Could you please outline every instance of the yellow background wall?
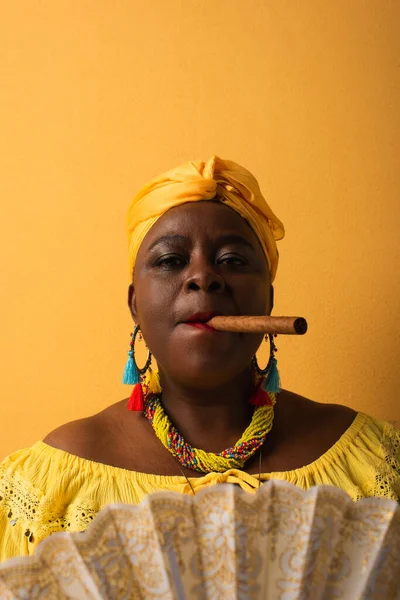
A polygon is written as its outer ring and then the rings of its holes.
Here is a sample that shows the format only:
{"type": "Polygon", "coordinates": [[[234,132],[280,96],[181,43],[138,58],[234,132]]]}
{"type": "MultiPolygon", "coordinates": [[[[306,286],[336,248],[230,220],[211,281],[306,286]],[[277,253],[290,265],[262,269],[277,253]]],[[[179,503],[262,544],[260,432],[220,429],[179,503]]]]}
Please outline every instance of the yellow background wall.
{"type": "Polygon", "coordinates": [[[308,317],[310,328],[306,338],[277,338],[283,385],[318,401],[343,403],[386,419],[399,420],[399,233],[400,217],[398,24],[400,3],[387,0],[152,0],[17,0],[2,3],[0,31],[1,139],[0,165],[1,357],[0,456],[30,444],[61,423],[90,414],[128,395],[128,390],[119,383],[128,348],[131,326],[126,301],[128,283],[124,227],[125,213],[134,191],[152,176],[189,158],[207,158],[214,153],[241,163],[255,173],[270,204],[286,225],[287,237],[280,245],[281,263],[276,284],[276,314],[296,313],[308,317]]]}

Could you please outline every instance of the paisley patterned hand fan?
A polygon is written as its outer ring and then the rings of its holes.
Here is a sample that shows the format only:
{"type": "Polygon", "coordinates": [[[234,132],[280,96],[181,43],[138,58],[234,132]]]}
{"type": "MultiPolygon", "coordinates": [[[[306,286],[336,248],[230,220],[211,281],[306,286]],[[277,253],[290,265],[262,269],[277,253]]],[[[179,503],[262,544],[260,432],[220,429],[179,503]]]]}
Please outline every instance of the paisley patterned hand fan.
{"type": "Polygon", "coordinates": [[[304,491],[283,481],[269,481],[254,495],[228,484],[203,489],[193,497],[162,491],[149,496],[138,506],[111,505],[104,508],[84,533],[56,533],[45,539],[38,547],[33,556],[9,560],[0,567],[0,598],[4,600],[18,599],[97,600],[103,599],[224,600],[235,599],[312,600],[349,599],[388,600],[400,597],[400,507],[392,500],[371,498],[354,502],[343,492],[333,487],[321,486],[304,491]]]}

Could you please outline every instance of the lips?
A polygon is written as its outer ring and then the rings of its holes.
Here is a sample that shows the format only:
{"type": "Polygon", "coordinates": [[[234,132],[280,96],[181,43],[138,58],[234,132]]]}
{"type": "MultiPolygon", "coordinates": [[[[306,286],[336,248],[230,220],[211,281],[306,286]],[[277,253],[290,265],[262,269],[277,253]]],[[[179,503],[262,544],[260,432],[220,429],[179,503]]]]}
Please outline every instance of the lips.
{"type": "Polygon", "coordinates": [[[213,312],[200,312],[192,315],[185,319],[184,322],[189,323],[205,323],[218,314],[219,313],[213,312]]]}
{"type": "Polygon", "coordinates": [[[217,331],[213,327],[207,324],[210,319],[220,313],[214,312],[200,312],[193,314],[186,318],[183,322],[188,325],[195,328],[207,331],[213,332],[217,331]]]}

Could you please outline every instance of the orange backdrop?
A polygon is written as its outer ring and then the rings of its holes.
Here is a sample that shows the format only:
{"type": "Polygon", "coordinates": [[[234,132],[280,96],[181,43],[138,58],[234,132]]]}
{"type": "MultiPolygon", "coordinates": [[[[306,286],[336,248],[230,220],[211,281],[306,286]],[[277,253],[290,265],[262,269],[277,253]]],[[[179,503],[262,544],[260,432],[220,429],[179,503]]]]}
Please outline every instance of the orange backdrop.
{"type": "Polygon", "coordinates": [[[3,4],[0,28],[1,94],[1,158],[0,162],[1,360],[0,456],[33,442],[61,423],[93,413],[129,393],[120,383],[131,327],[126,301],[128,284],[124,220],[129,201],[139,186],[164,169],[191,158],[207,158],[214,153],[241,163],[255,173],[269,202],[286,226],[288,237],[280,244],[281,263],[276,282],[276,314],[296,313],[308,317],[310,328],[306,338],[277,338],[283,385],[318,401],[343,403],[385,419],[400,420],[398,404],[400,336],[398,322],[400,292],[399,253],[399,104],[398,39],[399,3],[386,0],[335,1],[181,0],[82,0],[16,0],[3,4]]]}

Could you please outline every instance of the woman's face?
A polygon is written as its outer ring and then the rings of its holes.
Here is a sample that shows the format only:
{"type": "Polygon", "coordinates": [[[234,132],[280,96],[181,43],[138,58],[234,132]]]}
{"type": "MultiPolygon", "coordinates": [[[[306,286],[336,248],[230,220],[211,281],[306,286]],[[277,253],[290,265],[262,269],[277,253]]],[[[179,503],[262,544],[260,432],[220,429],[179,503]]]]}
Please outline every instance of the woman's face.
{"type": "Polygon", "coordinates": [[[139,324],[147,345],[156,358],[161,373],[186,386],[207,389],[227,383],[249,367],[251,359],[262,340],[262,335],[211,331],[200,324],[215,315],[256,315],[271,314],[273,291],[270,281],[267,261],[257,237],[248,224],[233,210],[217,201],[187,203],[171,209],[162,216],[147,234],[140,247],[135,266],[133,283],[129,290],[129,304],[134,320],[139,324]]]}

